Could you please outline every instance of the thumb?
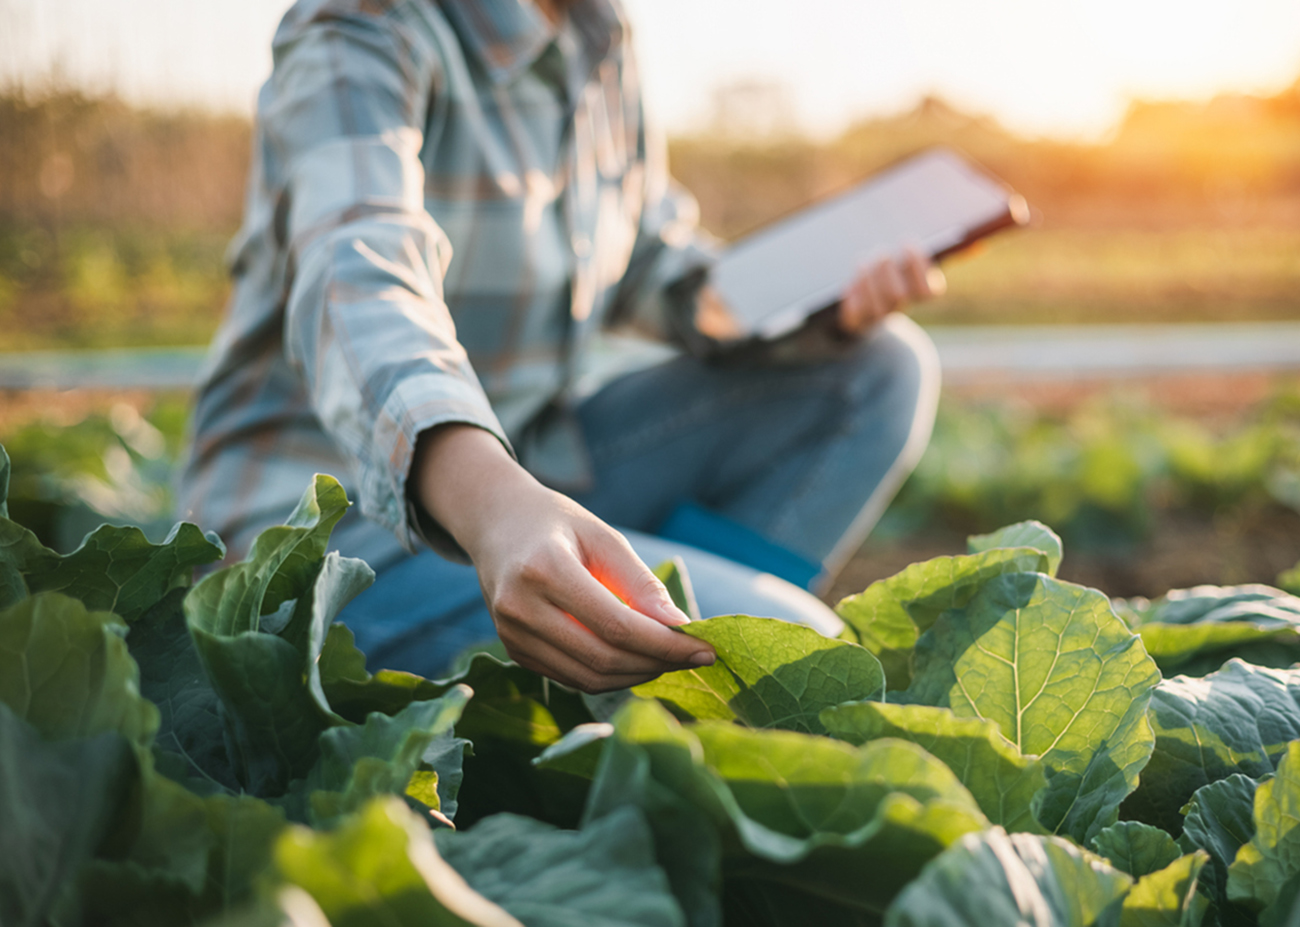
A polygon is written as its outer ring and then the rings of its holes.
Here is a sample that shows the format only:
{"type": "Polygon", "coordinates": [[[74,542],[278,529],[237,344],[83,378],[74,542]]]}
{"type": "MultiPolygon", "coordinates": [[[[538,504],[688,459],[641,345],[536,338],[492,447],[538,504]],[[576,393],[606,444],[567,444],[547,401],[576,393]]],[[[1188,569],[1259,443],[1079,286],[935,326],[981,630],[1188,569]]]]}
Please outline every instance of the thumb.
{"type": "Polygon", "coordinates": [[[621,534],[602,524],[599,529],[583,539],[582,550],[585,565],[594,578],[625,602],[629,607],[670,627],[680,626],[690,623],[690,618],[675,605],[664,585],[638,556],[621,534]]]}

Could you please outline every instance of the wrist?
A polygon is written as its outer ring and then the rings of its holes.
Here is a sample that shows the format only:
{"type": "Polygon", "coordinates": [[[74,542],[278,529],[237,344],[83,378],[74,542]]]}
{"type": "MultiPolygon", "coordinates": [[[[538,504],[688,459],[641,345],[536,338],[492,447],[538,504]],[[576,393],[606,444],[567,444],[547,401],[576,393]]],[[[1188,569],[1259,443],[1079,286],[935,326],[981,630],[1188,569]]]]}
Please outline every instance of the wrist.
{"type": "Polygon", "coordinates": [[[502,444],[492,433],[473,425],[453,423],[427,430],[419,435],[411,473],[415,497],[424,510],[449,533],[474,560],[483,532],[500,517],[499,507],[509,508],[520,492],[531,492],[543,488],[511,456],[502,444]]]}

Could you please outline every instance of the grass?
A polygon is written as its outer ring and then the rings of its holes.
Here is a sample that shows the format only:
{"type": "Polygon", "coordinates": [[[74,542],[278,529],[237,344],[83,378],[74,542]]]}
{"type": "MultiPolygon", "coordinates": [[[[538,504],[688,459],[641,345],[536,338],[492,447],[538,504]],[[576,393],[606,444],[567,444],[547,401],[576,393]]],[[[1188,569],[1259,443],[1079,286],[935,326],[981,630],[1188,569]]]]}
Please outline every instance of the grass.
{"type": "Polygon", "coordinates": [[[61,231],[57,236],[41,228],[0,229],[0,351],[189,344],[205,344],[217,326],[229,286],[222,259],[228,235],[213,231],[176,231],[157,228],[108,228],[87,225],[61,231]]]}
{"type": "Polygon", "coordinates": [[[945,268],[949,281],[949,295],[914,312],[922,324],[1037,324],[1060,323],[1269,321],[1300,318],[1300,228],[1195,228],[1168,230],[1123,229],[1109,230],[1046,227],[1013,232],[989,241],[977,254],[955,257],[945,268]]]}
{"type": "MultiPolygon", "coordinates": [[[[914,310],[922,324],[1002,324],[1262,321],[1300,319],[1300,229],[1271,228],[1108,231],[1044,228],[1014,232],[989,242],[976,254],[956,257],[946,265],[950,295],[914,310]]],[[[220,232],[84,226],[64,231],[58,238],[38,229],[0,231],[0,351],[194,344],[205,344],[218,324],[229,287],[222,260],[228,237],[220,232]]]]}

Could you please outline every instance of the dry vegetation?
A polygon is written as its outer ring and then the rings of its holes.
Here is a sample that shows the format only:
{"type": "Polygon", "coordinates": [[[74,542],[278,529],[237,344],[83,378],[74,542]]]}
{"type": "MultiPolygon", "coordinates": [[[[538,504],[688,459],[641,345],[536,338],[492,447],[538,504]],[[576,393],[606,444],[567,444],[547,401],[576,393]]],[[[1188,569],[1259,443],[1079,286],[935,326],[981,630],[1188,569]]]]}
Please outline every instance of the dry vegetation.
{"type": "MultiPolygon", "coordinates": [[[[723,238],[734,236],[842,187],[904,154],[940,141],[961,147],[1018,187],[1037,209],[1038,229],[992,241],[978,258],[950,264],[951,295],[920,312],[924,322],[970,322],[1269,319],[1300,317],[1300,106],[1300,83],[1273,98],[1225,97],[1204,104],[1136,103],[1111,141],[1094,146],[1025,140],[931,98],[905,114],[860,124],[827,144],[791,138],[760,143],[709,136],[676,139],[671,150],[675,173],[699,198],[706,227],[723,238]]],[[[240,219],[249,148],[249,125],[236,117],[140,111],[113,100],[60,92],[35,99],[12,93],[0,96],[0,351],[65,346],[201,343],[214,327],[227,292],[221,256],[240,219]]]]}

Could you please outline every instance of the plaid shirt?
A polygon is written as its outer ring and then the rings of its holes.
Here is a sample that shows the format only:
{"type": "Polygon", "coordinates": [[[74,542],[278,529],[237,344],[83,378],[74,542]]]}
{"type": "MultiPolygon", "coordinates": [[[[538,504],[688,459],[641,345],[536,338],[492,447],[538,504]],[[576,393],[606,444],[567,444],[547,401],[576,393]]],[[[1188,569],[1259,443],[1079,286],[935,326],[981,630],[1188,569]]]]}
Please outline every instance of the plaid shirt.
{"type": "MultiPolygon", "coordinates": [[[[285,518],[316,471],[339,475],[364,514],[412,550],[420,539],[454,556],[455,543],[408,502],[405,486],[418,434],[441,423],[470,423],[489,430],[510,447],[544,408],[570,392],[589,367],[599,329],[616,322],[667,335],[666,286],[710,260],[695,232],[695,203],[668,183],[663,145],[646,128],[626,23],[615,0],[575,0],[558,30],[527,0],[300,0],[285,17],[274,39],[274,73],[261,91],[245,222],[231,249],[234,295],[200,378],[191,454],[179,488],[181,515],[220,532],[234,555],[242,554],[258,531],[285,518]]],[[[581,448],[542,437],[559,470],[577,469],[581,448]]]]}

